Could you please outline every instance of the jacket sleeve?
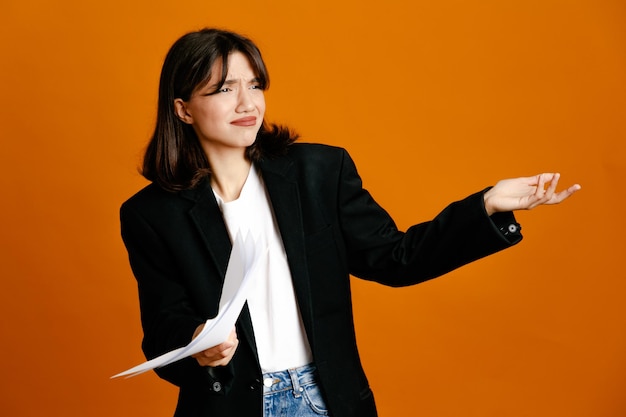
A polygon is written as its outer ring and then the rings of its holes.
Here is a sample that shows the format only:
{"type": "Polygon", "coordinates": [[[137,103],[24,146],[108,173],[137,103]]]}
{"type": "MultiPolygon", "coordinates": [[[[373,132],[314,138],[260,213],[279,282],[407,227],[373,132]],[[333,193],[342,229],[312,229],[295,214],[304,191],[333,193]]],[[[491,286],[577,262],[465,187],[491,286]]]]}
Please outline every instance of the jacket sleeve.
{"type": "Polygon", "coordinates": [[[340,221],[350,272],[355,276],[393,286],[410,285],[439,276],[468,263],[514,245],[522,239],[520,228],[511,212],[494,214],[490,218],[485,211],[483,195],[486,190],[471,195],[463,200],[451,204],[432,220],[411,226],[406,232],[399,231],[389,214],[379,206],[363,187],[355,166],[348,154],[344,152],[338,187],[338,201],[340,221]]]}
{"type": "MultiPolygon", "coordinates": [[[[179,273],[167,242],[143,216],[135,208],[125,204],[120,210],[122,237],[128,252],[130,264],[137,281],[140,304],[142,325],[144,333],[142,348],[147,358],[151,359],[172,350],[188,344],[197,326],[204,322],[193,310],[186,290],[180,281],[179,273]]],[[[193,358],[186,358],[169,365],[155,370],[160,377],[178,386],[189,384],[211,384],[211,377],[205,368],[200,367],[193,358]]]]}

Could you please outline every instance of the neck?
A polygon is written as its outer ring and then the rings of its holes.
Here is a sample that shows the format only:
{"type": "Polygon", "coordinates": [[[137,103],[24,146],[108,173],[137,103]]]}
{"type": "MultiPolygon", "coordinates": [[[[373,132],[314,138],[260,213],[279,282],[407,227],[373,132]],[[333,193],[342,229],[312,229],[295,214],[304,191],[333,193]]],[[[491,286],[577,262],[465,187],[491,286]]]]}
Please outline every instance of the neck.
{"type": "Polygon", "coordinates": [[[249,172],[251,163],[248,159],[240,155],[235,157],[225,158],[222,156],[209,161],[211,168],[211,186],[216,193],[221,197],[224,202],[229,202],[238,199],[249,172]]]}

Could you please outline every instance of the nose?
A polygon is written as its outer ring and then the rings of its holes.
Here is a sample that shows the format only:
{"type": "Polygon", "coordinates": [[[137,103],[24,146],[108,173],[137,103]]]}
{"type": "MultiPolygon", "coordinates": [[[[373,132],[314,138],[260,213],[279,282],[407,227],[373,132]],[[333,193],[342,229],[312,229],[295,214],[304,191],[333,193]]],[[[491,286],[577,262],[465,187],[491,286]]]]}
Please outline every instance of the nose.
{"type": "Polygon", "coordinates": [[[255,107],[252,99],[250,90],[246,88],[242,88],[239,90],[238,103],[236,110],[239,113],[245,113],[253,111],[255,107]]]}

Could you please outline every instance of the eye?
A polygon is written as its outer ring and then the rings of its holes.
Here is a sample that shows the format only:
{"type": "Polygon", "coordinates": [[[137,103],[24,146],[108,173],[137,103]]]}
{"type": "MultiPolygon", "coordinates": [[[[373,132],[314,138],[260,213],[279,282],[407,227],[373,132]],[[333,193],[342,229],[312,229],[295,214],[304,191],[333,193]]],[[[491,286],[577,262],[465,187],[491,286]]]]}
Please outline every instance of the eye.
{"type": "Polygon", "coordinates": [[[216,95],[222,93],[226,93],[232,91],[229,87],[224,87],[209,91],[204,94],[205,96],[209,96],[216,95]]]}

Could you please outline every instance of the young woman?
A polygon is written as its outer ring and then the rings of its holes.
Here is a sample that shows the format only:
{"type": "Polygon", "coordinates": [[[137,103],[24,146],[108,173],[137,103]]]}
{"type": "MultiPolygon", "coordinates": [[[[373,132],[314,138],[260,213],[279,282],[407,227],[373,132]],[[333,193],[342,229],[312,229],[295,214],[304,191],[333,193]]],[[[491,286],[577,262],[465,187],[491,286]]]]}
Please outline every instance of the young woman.
{"type": "Polygon", "coordinates": [[[123,204],[121,211],[122,234],[138,284],[146,357],[152,358],[189,343],[208,319],[216,315],[232,239],[237,233],[250,234],[269,248],[235,328],[227,342],[157,370],[158,375],[181,388],[175,416],[238,417],[329,415],[335,417],[376,417],[375,401],[359,359],[353,323],[349,275],[393,286],[411,286],[518,243],[522,237],[512,211],[561,202],[580,188],[577,184],[557,194],[558,174],[546,173],[532,177],[504,180],[449,206],[432,220],[399,232],[391,218],[363,188],[354,164],[344,149],[316,144],[294,143],[297,137],[287,129],[266,123],[264,93],[270,82],[260,51],[249,39],[227,31],[207,29],[182,36],[171,48],[162,68],[156,128],[145,154],[143,173],[152,183],[123,204]]]}

